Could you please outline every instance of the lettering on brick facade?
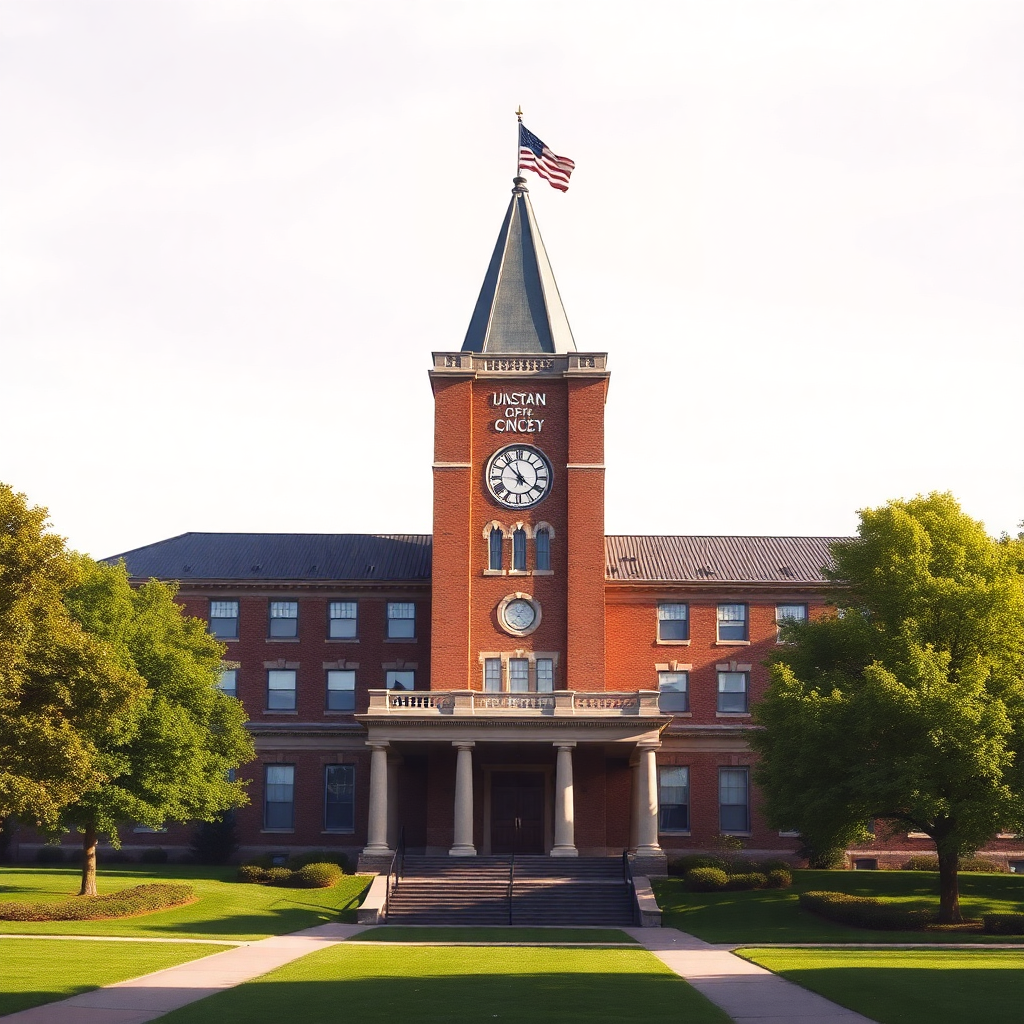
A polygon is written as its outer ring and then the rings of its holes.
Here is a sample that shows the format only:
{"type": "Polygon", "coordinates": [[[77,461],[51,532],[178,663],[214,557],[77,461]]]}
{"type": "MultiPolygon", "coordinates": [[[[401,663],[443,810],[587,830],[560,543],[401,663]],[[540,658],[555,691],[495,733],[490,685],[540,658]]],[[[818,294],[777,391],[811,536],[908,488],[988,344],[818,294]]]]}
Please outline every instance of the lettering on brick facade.
{"type": "Polygon", "coordinates": [[[535,371],[552,370],[556,367],[553,359],[524,358],[515,358],[513,359],[489,359],[485,361],[485,369],[489,371],[535,371]]]}
{"type": "Polygon", "coordinates": [[[537,410],[546,406],[546,393],[514,392],[492,392],[491,402],[494,407],[500,408],[501,412],[493,423],[494,431],[501,433],[538,433],[542,431],[545,419],[536,417],[537,410]]]}

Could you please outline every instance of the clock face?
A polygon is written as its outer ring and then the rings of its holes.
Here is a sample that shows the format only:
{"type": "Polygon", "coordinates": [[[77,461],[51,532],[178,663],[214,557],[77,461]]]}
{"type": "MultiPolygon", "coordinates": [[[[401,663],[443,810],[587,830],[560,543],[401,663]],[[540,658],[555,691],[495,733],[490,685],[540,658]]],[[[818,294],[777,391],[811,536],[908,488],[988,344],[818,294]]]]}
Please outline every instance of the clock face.
{"type": "Polygon", "coordinates": [[[536,617],[536,612],[532,604],[524,599],[517,599],[510,602],[504,609],[503,617],[507,625],[518,631],[525,631],[530,629],[536,617]]]}
{"type": "Polygon", "coordinates": [[[496,501],[508,508],[526,508],[537,504],[545,498],[550,490],[552,478],[551,466],[546,456],[538,449],[525,445],[510,445],[498,450],[489,460],[486,469],[486,482],[489,491],[496,501]]]}

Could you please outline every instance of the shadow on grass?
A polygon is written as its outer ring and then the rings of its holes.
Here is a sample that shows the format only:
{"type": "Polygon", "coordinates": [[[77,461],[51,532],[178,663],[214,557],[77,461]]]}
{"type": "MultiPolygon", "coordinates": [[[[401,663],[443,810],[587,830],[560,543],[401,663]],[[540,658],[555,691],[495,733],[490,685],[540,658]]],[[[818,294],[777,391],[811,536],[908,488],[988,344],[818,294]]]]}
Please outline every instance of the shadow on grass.
{"type": "Polygon", "coordinates": [[[976,1024],[1019,1024],[1024,1018],[1024,953],[1019,968],[995,968],[901,967],[867,968],[837,966],[778,970],[780,976],[883,1024],[976,1024]]]}

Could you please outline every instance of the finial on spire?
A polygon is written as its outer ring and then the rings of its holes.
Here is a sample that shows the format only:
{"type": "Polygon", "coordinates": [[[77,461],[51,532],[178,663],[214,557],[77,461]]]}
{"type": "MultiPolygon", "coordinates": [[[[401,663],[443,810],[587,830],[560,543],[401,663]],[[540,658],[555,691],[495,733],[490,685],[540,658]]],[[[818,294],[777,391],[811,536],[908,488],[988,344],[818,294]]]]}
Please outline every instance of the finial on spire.
{"type": "Polygon", "coordinates": [[[522,119],[524,113],[521,108],[521,103],[517,108],[516,115],[519,123],[522,123],[522,119]]]}
{"type": "Polygon", "coordinates": [[[514,187],[512,191],[516,195],[528,193],[527,183],[527,179],[518,174],[513,180],[514,187]]]}

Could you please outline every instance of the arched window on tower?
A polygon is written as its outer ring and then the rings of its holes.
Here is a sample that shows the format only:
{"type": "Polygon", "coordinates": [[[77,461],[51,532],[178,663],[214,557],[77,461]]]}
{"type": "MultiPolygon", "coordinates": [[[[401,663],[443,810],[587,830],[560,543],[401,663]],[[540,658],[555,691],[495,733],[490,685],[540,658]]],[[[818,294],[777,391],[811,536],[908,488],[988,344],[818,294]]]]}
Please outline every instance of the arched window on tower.
{"type": "Polygon", "coordinates": [[[526,571],[527,567],[526,550],[527,535],[523,528],[519,527],[513,533],[513,562],[512,569],[518,571],[526,571]]]}
{"type": "Polygon", "coordinates": [[[537,530],[535,537],[535,569],[543,571],[550,570],[551,566],[550,549],[550,531],[546,528],[541,528],[537,530]]]}
{"type": "Polygon", "coordinates": [[[489,564],[488,566],[490,570],[501,570],[503,567],[503,535],[502,531],[499,527],[495,526],[490,530],[488,539],[489,551],[489,564]]]}

